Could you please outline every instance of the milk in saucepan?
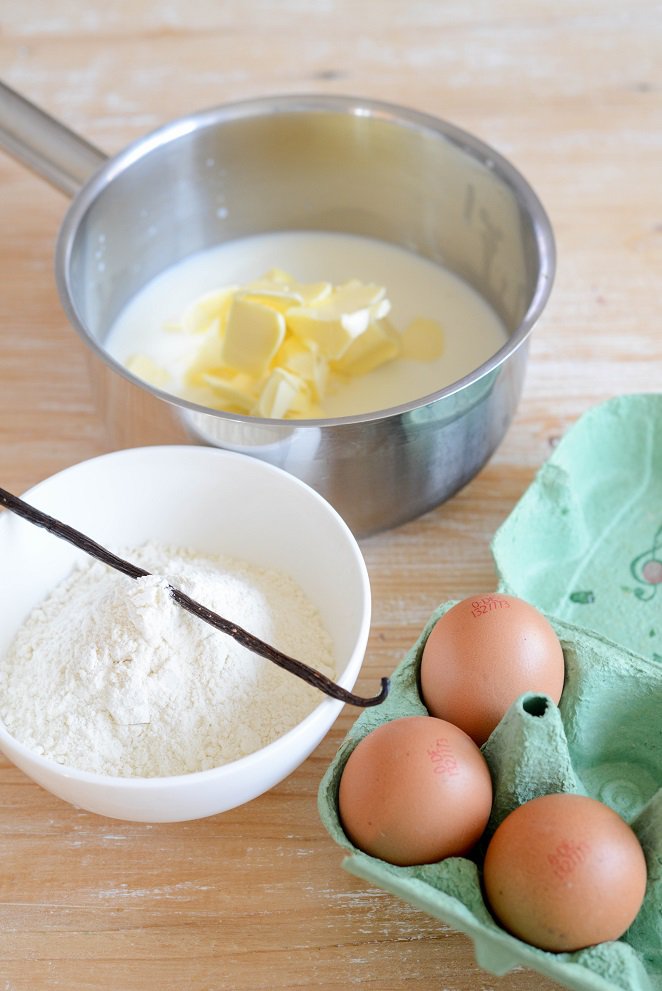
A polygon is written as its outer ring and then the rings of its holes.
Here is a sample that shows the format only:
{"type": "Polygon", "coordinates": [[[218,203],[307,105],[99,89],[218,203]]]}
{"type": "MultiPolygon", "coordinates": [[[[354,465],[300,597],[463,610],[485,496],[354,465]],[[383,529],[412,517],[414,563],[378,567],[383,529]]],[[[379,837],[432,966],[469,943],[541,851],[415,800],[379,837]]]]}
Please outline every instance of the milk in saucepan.
{"type": "Polygon", "coordinates": [[[105,345],[110,355],[125,365],[137,352],[145,355],[170,375],[169,391],[186,398],[182,377],[199,344],[189,335],[168,330],[196,297],[227,285],[241,285],[261,277],[272,268],[284,269],[300,282],[328,281],[337,286],[351,279],[383,285],[391,305],[389,320],[401,332],[415,317],[433,318],[443,329],[444,346],[440,357],[425,361],[400,358],[346,382],[334,394],[324,397],[323,410],[327,417],[345,416],[393,407],[438,391],[479,367],[505,344],[508,333],[494,310],[467,283],[445,269],[402,248],[375,239],[335,232],[291,231],[262,234],[230,241],[190,256],[153,278],[126,306],[111,329],[105,345]]]}

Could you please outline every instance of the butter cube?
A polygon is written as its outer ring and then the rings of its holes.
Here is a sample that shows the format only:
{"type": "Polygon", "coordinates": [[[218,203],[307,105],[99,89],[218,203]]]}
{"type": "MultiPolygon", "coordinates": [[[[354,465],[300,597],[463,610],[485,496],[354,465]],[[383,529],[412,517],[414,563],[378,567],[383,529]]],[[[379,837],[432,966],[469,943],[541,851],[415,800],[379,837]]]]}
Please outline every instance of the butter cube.
{"type": "Polygon", "coordinates": [[[420,361],[431,361],[441,356],[444,349],[444,333],[442,327],[434,320],[423,317],[418,317],[411,321],[402,335],[402,357],[420,361]]]}
{"type": "Polygon", "coordinates": [[[348,348],[340,358],[331,363],[333,369],[344,374],[355,376],[366,374],[383,364],[396,358],[400,352],[400,337],[394,327],[386,319],[376,320],[372,319],[365,332],[355,338],[348,348]]]}
{"type": "Polygon", "coordinates": [[[298,291],[302,298],[303,306],[309,306],[316,305],[331,296],[333,287],[328,281],[308,284],[298,284],[298,291]]]}
{"type": "Polygon", "coordinates": [[[333,290],[330,282],[322,282],[309,284],[301,283],[281,270],[275,269],[263,277],[248,284],[242,294],[278,309],[279,312],[285,313],[293,306],[310,306],[329,296],[333,290]]]}
{"type": "Polygon", "coordinates": [[[328,364],[315,346],[307,344],[293,336],[286,336],[285,340],[275,358],[275,364],[292,372],[306,382],[314,399],[320,401],[326,393],[329,371],[328,364]]]}
{"type": "Polygon", "coordinates": [[[385,297],[385,288],[371,284],[363,284],[353,280],[339,287],[329,296],[313,306],[294,307],[287,312],[287,327],[301,340],[315,344],[325,357],[336,360],[342,356],[356,337],[365,332],[371,320],[385,316],[390,306],[385,297]]]}
{"type": "Polygon", "coordinates": [[[211,388],[221,408],[229,411],[246,414],[250,413],[254,406],[257,398],[257,392],[254,385],[254,381],[250,376],[231,374],[225,375],[219,372],[208,372],[201,375],[202,381],[211,388]]]}
{"type": "Polygon", "coordinates": [[[237,294],[237,298],[258,303],[266,307],[270,308],[285,316],[289,310],[294,306],[299,306],[301,302],[301,298],[298,294],[286,289],[272,289],[255,285],[255,288],[248,289],[237,294]]]}
{"type": "Polygon", "coordinates": [[[234,294],[238,287],[234,286],[230,286],[209,292],[199,297],[188,306],[182,315],[181,328],[184,332],[196,334],[207,332],[212,329],[219,331],[224,325],[234,294]]]}
{"type": "Polygon", "coordinates": [[[220,369],[222,365],[221,340],[221,331],[215,322],[210,327],[195,355],[185,372],[184,379],[185,383],[192,386],[199,386],[203,380],[202,376],[206,373],[215,371],[220,369]]]}
{"type": "Polygon", "coordinates": [[[284,418],[293,411],[299,412],[309,405],[308,391],[305,382],[297,376],[283,368],[277,367],[271,372],[262,389],[254,411],[259,416],[278,419],[284,418]]]}
{"type": "Polygon", "coordinates": [[[265,374],[285,335],[285,320],[282,314],[259,302],[236,295],[233,300],[228,313],[224,336],[221,342],[221,360],[223,364],[239,372],[244,372],[259,378],[265,374]]]}
{"type": "Polygon", "coordinates": [[[136,376],[149,384],[159,388],[166,388],[170,382],[170,376],[168,372],[156,363],[148,356],[141,353],[137,353],[129,358],[126,364],[127,369],[136,376]]]}

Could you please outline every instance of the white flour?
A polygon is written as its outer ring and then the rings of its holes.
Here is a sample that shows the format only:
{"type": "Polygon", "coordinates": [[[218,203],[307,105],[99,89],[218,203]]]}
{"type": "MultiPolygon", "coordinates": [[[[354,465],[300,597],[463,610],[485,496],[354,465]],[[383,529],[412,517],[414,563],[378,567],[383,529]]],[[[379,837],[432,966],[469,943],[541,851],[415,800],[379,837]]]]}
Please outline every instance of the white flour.
{"type": "Polygon", "coordinates": [[[0,669],[0,714],[9,731],[32,749],[69,766],[110,775],[151,776],[186,773],[217,766],[255,751],[293,727],[321,701],[321,694],[296,677],[251,652],[175,604],[166,590],[169,583],[277,648],[334,678],[332,642],[317,612],[297,584],[284,575],[255,568],[235,559],[204,557],[186,551],[149,544],[125,554],[133,562],[154,575],[136,581],[91,560],[67,577],[31,615],[18,633],[0,669]]]}

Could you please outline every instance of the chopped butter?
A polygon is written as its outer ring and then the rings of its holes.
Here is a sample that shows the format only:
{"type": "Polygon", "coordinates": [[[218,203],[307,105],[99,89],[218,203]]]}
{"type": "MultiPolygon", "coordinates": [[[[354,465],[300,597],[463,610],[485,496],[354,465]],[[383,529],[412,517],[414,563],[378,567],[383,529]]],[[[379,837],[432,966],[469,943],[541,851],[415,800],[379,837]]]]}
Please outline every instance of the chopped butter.
{"type": "Polygon", "coordinates": [[[416,317],[407,327],[402,335],[402,356],[409,359],[424,361],[430,361],[436,359],[443,353],[444,345],[443,329],[436,321],[423,317],[416,317]]]}
{"type": "Polygon", "coordinates": [[[224,375],[222,369],[214,372],[201,373],[201,380],[212,389],[215,399],[221,402],[221,407],[229,411],[245,414],[250,414],[256,403],[258,396],[252,377],[245,374],[232,374],[224,375]]]}
{"type": "Polygon", "coordinates": [[[214,322],[206,333],[194,358],[189,365],[184,376],[184,380],[187,385],[195,387],[201,384],[204,375],[209,372],[216,373],[221,371],[223,366],[221,348],[221,341],[222,327],[214,322]]]}
{"type": "Polygon", "coordinates": [[[234,294],[238,287],[232,286],[209,292],[199,297],[190,304],[183,313],[181,323],[181,329],[188,333],[198,334],[208,332],[214,329],[218,329],[227,317],[227,312],[232,302],[234,294]]]}
{"type": "Polygon", "coordinates": [[[133,374],[150,384],[158,388],[166,388],[170,383],[171,379],[169,373],[155,362],[149,356],[139,353],[130,357],[126,363],[127,369],[133,374]]]}
{"type": "Polygon", "coordinates": [[[335,359],[341,358],[354,339],[366,331],[372,319],[385,316],[391,306],[385,298],[385,288],[371,284],[362,284],[355,279],[340,286],[327,298],[309,307],[294,307],[287,312],[288,325],[294,334],[302,340],[315,343],[326,358],[335,359]]]}
{"type": "Polygon", "coordinates": [[[272,359],[283,341],[285,334],[285,320],[282,314],[270,307],[237,294],[234,298],[228,312],[227,321],[221,343],[221,363],[227,367],[256,376],[261,376],[266,372],[272,359]]]}
{"type": "Polygon", "coordinates": [[[311,306],[332,295],[332,285],[328,282],[305,284],[299,282],[281,270],[273,270],[265,276],[248,284],[243,291],[246,295],[273,307],[286,314],[293,305],[311,306]]]}
{"type": "MultiPolygon", "coordinates": [[[[185,383],[196,391],[197,400],[226,411],[269,418],[323,418],[322,401],[346,378],[364,375],[398,357],[430,361],[443,351],[443,332],[437,323],[422,317],[415,319],[401,335],[386,317],[391,308],[384,287],[354,279],[335,287],[329,282],[301,283],[284,270],[274,268],[260,278],[241,286],[234,285],[209,292],[193,301],[183,313],[178,329],[201,340],[183,376],[185,383]]],[[[130,369],[153,384],[166,386],[168,374],[144,355],[136,355],[129,364],[130,369]]]]}
{"type": "Polygon", "coordinates": [[[400,339],[398,333],[386,318],[378,319],[371,319],[364,333],[355,338],[341,357],[337,360],[331,363],[334,370],[353,376],[366,374],[383,364],[396,358],[400,353],[400,339]]]}
{"type": "Polygon", "coordinates": [[[302,378],[308,386],[314,399],[319,402],[326,393],[329,375],[329,368],[328,364],[314,344],[305,343],[293,336],[288,336],[276,356],[275,360],[277,365],[290,371],[302,378]]]}
{"type": "Polygon", "coordinates": [[[287,414],[296,411],[305,413],[309,406],[308,390],[304,381],[297,376],[283,368],[277,367],[270,374],[263,386],[256,406],[255,411],[259,416],[278,419],[285,418],[287,414]]]}

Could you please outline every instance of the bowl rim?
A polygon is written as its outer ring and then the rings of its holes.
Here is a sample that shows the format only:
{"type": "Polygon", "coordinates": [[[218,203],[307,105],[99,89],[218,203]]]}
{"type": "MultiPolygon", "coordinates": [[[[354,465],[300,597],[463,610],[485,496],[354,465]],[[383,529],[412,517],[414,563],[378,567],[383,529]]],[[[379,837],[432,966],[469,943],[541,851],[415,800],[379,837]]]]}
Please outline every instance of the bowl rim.
{"type": "MultiPolygon", "coordinates": [[[[155,791],[180,785],[190,786],[221,781],[269,762],[279,752],[287,753],[289,744],[310,730],[323,729],[322,737],[329,730],[343,706],[343,702],[326,696],[309,713],[286,732],[256,751],[215,767],[181,774],[148,776],[130,775],[107,775],[77,768],[37,753],[11,733],[0,717],[0,750],[7,755],[4,744],[27,762],[52,775],[115,791],[144,789],[155,791]]],[[[281,481],[306,493],[307,497],[318,503],[334,522],[338,532],[345,540],[358,571],[363,598],[363,606],[360,625],[352,652],[342,672],[335,677],[335,682],[348,690],[352,689],[363,665],[370,628],[372,603],[368,570],[356,538],[337,510],[311,486],[281,468],[245,454],[217,448],[194,445],[151,445],[142,447],[125,448],[100,454],[65,467],[33,485],[20,496],[29,503],[52,483],[95,464],[126,458],[172,457],[180,462],[182,455],[195,459],[210,459],[250,463],[259,473],[278,476],[281,481]]],[[[7,511],[0,513],[0,542],[4,530],[16,521],[27,526],[33,526],[7,511]]],[[[261,794],[270,789],[270,785],[256,793],[261,794]]],[[[299,767],[305,757],[296,759],[299,767]]]]}
{"type": "Polygon", "coordinates": [[[556,272],[556,249],[553,229],[545,208],[526,178],[507,158],[477,136],[439,117],[401,105],[375,99],[344,95],[310,94],[284,94],[234,101],[179,117],[149,132],[106,161],[81,188],[69,208],[58,233],[55,251],[55,272],[57,288],[63,308],[70,322],[84,342],[106,366],[136,387],[169,404],[223,421],[251,425],[320,428],[378,421],[405,414],[458,393],[494,372],[525,343],[548,302],[556,272]],[[426,132],[447,141],[498,176],[510,190],[520,205],[530,217],[540,262],[534,293],[520,324],[496,353],[470,372],[443,388],[408,402],[379,410],[338,417],[303,419],[274,419],[244,415],[210,408],[161,389],[135,376],[94,338],[79,315],[70,288],[70,267],[73,245],[78,228],[90,207],[107,186],[135,163],[159,148],[193,132],[247,118],[272,117],[295,113],[324,113],[381,119],[402,127],[426,132]]]}

